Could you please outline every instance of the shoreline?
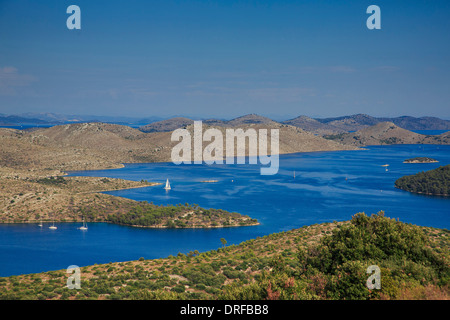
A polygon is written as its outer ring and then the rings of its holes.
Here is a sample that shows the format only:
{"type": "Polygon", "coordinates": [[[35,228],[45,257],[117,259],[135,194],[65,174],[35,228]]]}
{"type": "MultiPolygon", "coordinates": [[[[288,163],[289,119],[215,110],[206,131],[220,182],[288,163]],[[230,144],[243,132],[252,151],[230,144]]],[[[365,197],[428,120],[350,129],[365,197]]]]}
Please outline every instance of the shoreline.
{"type": "Polygon", "coordinates": [[[435,163],[439,163],[439,161],[427,161],[423,162],[417,161],[411,162],[403,161],[404,164],[420,164],[435,163]]]}
{"type": "MultiPolygon", "coordinates": [[[[317,150],[307,151],[285,152],[281,152],[273,155],[276,156],[311,153],[322,152],[330,152],[353,151],[363,151],[370,150],[370,147],[390,146],[403,145],[409,145],[418,146],[423,145],[428,146],[432,145],[439,146],[446,146],[446,144],[419,143],[415,144],[404,144],[399,144],[373,145],[354,146],[350,145],[342,145],[348,148],[336,149],[331,149],[317,150]]],[[[109,167],[80,169],[76,170],[62,170],[61,172],[64,176],[75,172],[96,171],[111,170],[121,169],[127,166],[125,165],[150,164],[169,164],[174,162],[167,160],[157,160],[149,162],[123,162],[116,165],[118,166],[113,168],[109,167]]],[[[259,156],[257,155],[245,155],[245,158],[259,156]]],[[[226,165],[226,156],[222,159],[226,165]]],[[[234,158],[236,163],[237,157],[236,155],[234,158]]],[[[206,164],[202,159],[202,165],[206,164]]],[[[423,162],[426,163],[436,163],[434,162],[423,162]]],[[[270,153],[269,156],[272,156],[270,153]]]]}
{"type": "Polygon", "coordinates": [[[435,194],[419,192],[412,191],[400,188],[396,186],[393,186],[396,188],[403,191],[409,192],[413,194],[417,194],[431,196],[446,197],[450,197],[450,194],[435,194]]]}
{"type": "MultiPolygon", "coordinates": [[[[345,224],[350,223],[352,219],[347,219],[342,221],[327,222],[323,222],[315,224],[311,224],[299,227],[295,227],[285,231],[274,232],[267,235],[269,237],[273,235],[294,233],[305,228],[308,229],[313,227],[317,227],[322,228],[327,226],[336,227],[345,224]]],[[[5,278],[25,276],[34,275],[41,275],[45,276],[49,274],[49,273],[61,271],[61,272],[66,273],[66,269],[61,269],[57,268],[44,271],[16,274],[10,275],[0,276],[0,278],[5,278]]],[[[106,262],[97,264],[98,263],[92,263],[85,265],[80,265],[80,268],[90,268],[96,266],[106,266],[112,264],[116,265],[123,263],[139,263],[140,260],[136,259],[130,260],[122,260],[106,262]]],[[[448,231],[448,229],[444,228],[433,227],[416,224],[411,224],[414,226],[439,231],[448,231]]],[[[165,261],[166,259],[170,259],[171,255],[166,256],[162,256],[157,258],[152,258],[146,259],[143,261],[150,261],[154,262],[165,261]]],[[[245,240],[241,243],[234,246],[239,246],[248,242],[259,241],[265,238],[263,237],[258,237],[245,240]]],[[[310,240],[318,235],[319,239],[323,236],[323,232],[318,233],[310,235],[310,240]]],[[[204,253],[209,252],[220,249],[223,249],[223,247],[218,247],[218,249],[213,249],[204,251],[199,253],[204,253]]],[[[395,218],[386,217],[388,218],[397,221],[395,218]]],[[[224,247],[227,248],[233,246],[233,244],[229,246],[224,247]]]]}
{"type": "MultiPolygon", "coordinates": [[[[112,167],[104,168],[87,169],[75,170],[62,170],[63,175],[67,175],[71,173],[78,172],[93,171],[114,170],[123,168],[127,165],[150,164],[169,164],[174,162],[168,160],[158,160],[150,162],[125,162],[118,164],[121,167],[110,168],[112,167]]],[[[277,156],[288,155],[309,153],[324,152],[329,152],[352,151],[364,151],[369,146],[356,147],[352,146],[348,146],[348,148],[336,149],[315,150],[309,151],[284,152],[282,152],[275,154],[265,154],[268,156],[277,156]]],[[[260,155],[245,155],[246,159],[250,157],[256,157],[260,155]]],[[[222,159],[225,165],[227,158],[225,157],[222,159]]],[[[238,156],[234,157],[236,164],[238,156]]],[[[206,164],[203,159],[201,165],[206,164]]],[[[193,162],[193,159],[190,160],[193,162]]]]}
{"type": "MultiPolygon", "coordinates": [[[[447,144],[418,143],[414,144],[405,144],[401,143],[399,144],[371,145],[356,146],[348,145],[342,145],[349,148],[335,149],[329,149],[319,150],[305,151],[285,152],[281,152],[273,155],[277,156],[288,155],[323,152],[331,152],[354,151],[363,151],[370,150],[370,147],[397,146],[395,145],[401,146],[405,145],[418,146],[447,146],[447,144]]],[[[149,164],[165,164],[173,163],[172,161],[164,160],[157,160],[150,162],[125,162],[118,164],[118,167],[114,168],[109,167],[107,168],[83,169],[79,170],[71,170],[63,171],[65,176],[68,173],[90,171],[111,170],[120,169],[126,167],[126,165],[149,164]]],[[[257,155],[245,155],[245,158],[259,156],[257,155]]],[[[222,159],[224,162],[226,165],[226,156],[222,159]]],[[[236,162],[238,157],[236,155],[234,158],[236,162]]],[[[202,161],[202,165],[207,164],[202,161]]],[[[269,156],[273,156],[270,153],[269,156]]]]}
{"type": "MultiPolygon", "coordinates": [[[[257,222],[252,224],[240,225],[230,225],[208,226],[202,227],[198,226],[188,227],[175,227],[153,226],[129,225],[125,224],[115,223],[108,221],[90,221],[85,224],[98,223],[102,223],[122,226],[136,228],[161,229],[210,229],[217,228],[240,227],[247,227],[261,225],[261,223],[257,222]]],[[[42,222],[40,221],[28,221],[26,222],[6,222],[0,223],[0,225],[10,225],[17,224],[15,225],[34,224],[38,224],[42,222]]],[[[62,224],[76,224],[84,221],[82,220],[78,221],[42,221],[43,224],[53,224],[53,223],[57,224],[61,223],[62,224]]]]}
{"type": "MultiPolygon", "coordinates": [[[[163,183],[159,183],[155,182],[156,183],[151,183],[150,185],[142,186],[134,186],[130,187],[122,188],[107,190],[94,191],[90,191],[75,193],[76,194],[86,194],[99,193],[116,191],[133,189],[149,187],[151,187],[159,185],[163,185],[163,183]]],[[[131,180],[125,180],[128,181],[133,181],[131,180]]],[[[114,196],[117,197],[119,196],[114,196]]],[[[97,176],[96,178],[98,178],[97,176]]],[[[130,200],[132,200],[131,198],[130,200]]]]}
{"type": "Polygon", "coordinates": [[[182,227],[173,227],[155,226],[151,226],[131,225],[114,223],[110,222],[105,222],[108,223],[124,226],[136,228],[140,228],[159,229],[209,229],[218,228],[239,227],[247,227],[261,225],[261,223],[257,222],[253,224],[239,225],[228,225],[210,226],[200,227],[202,226],[182,227]]]}

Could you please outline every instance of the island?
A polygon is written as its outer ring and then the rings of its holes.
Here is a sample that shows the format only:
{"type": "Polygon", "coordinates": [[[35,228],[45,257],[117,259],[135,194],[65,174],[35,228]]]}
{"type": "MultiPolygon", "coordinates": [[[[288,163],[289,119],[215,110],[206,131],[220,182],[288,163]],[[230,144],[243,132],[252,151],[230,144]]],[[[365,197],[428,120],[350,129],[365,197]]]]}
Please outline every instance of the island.
{"type": "Polygon", "coordinates": [[[435,169],[424,172],[420,172],[414,175],[406,176],[399,178],[395,183],[395,187],[404,190],[415,193],[430,195],[445,196],[450,196],[450,165],[446,165],[435,169]]]}
{"type": "Polygon", "coordinates": [[[222,227],[245,226],[255,225],[259,224],[257,220],[237,213],[219,209],[206,209],[202,208],[197,205],[181,204],[176,205],[158,206],[144,201],[135,205],[130,208],[126,208],[125,212],[116,211],[116,213],[107,215],[106,221],[118,224],[136,227],[161,228],[209,228],[222,227]]]}
{"type": "Polygon", "coordinates": [[[412,158],[404,160],[403,163],[437,163],[438,161],[434,159],[427,157],[414,157],[416,158],[412,158]]]}

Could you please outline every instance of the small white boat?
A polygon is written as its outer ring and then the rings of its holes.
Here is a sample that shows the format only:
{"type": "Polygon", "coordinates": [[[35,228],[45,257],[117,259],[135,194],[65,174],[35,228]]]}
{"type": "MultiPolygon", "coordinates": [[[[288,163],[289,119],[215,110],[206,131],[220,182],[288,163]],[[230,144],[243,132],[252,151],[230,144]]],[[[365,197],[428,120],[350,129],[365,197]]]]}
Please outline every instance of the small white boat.
{"type": "Polygon", "coordinates": [[[168,178],[166,181],[166,184],[164,188],[166,190],[170,190],[171,189],[170,184],[168,178]]]}
{"type": "Polygon", "coordinates": [[[81,230],[88,230],[87,226],[83,218],[83,225],[80,227],[78,228],[81,230]]]}
{"type": "Polygon", "coordinates": [[[54,225],[54,221],[53,224],[48,228],[50,229],[55,230],[58,228],[54,225]]]}
{"type": "Polygon", "coordinates": [[[42,219],[38,225],[39,227],[43,227],[42,221],[42,219]]]}

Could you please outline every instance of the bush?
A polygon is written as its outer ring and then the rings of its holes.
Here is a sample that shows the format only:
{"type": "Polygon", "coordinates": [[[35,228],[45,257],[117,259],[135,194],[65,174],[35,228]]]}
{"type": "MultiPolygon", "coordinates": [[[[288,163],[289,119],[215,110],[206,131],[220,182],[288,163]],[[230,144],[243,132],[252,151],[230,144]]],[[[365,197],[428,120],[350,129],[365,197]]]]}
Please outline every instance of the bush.
{"type": "Polygon", "coordinates": [[[180,284],[176,286],[171,289],[171,291],[179,293],[181,293],[185,292],[185,286],[180,284]]]}

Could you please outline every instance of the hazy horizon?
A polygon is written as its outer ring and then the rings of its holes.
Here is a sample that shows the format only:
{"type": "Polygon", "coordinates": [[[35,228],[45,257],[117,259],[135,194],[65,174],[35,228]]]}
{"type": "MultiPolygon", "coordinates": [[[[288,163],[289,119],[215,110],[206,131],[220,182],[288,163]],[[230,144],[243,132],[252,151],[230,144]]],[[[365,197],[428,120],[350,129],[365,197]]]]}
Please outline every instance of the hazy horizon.
{"type": "MultiPolygon", "coordinates": [[[[135,115],[135,117],[127,116],[113,116],[105,114],[90,115],[88,114],[61,114],[44,112],[38,113],[31,113],[14,114],[0,114],[0,116],[15,116],[33,119],[45,120],[44,114],[50,117],[50,115],[71,118],[79,117],[78,121],[81,122],[100,121],[113,122],[128,122],[132,123],[134,122],[139,123],[144,120],[149,120],[149,123],[166,120],[174,118],[188,118],[192,120],[203,120],[214,119],[227,121],[253,114],[271,119],[275,121],[281,122],[294,119],[301,116],[305,116],[314,119],[320,119],[348,117],[363,114],[362,113],[334,116],[335,117],[314,117],[307,115],[287,116],[283,117],[282,115],[268,115],[251,113],[228,117],[201,116],[193,115],[185,115],[155,116],[150,115],[142,116],[135,115]]],[[[418,118],[431,117],[429,116],[414,117],[409,115],[404,115],[392,117],[378,117],[368,114],[364,114],[370,117],[379,118],[388,118],[392,119],[394,118],[409,117],[418,118]]],[[[443,120],[450,121],[450,119],[442,117],[434,117],[443,120]]],[[[69,122],[77,119],[70,119],[69,122]]],[[[56,117],[54,121],[57,121],[56,117]]]]}

